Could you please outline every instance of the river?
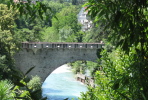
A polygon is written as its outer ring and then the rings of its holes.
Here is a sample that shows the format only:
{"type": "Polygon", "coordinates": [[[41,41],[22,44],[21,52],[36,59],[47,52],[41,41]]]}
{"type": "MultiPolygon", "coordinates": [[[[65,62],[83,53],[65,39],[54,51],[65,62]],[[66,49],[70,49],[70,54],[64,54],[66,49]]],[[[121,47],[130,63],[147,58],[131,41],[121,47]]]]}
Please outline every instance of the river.
{"type": "Polygon", "coordinates": [[[74,75],[70,69],[67,64],[64,65],[58,68],[53,72],[49,75],[45,81],[42,86],[43,94],[41,94],[45,97],[46,95],[48,98],[48,100],[62,100],[68,98],[68,100],[72,100],[73,97],[75,99],[73,100],[78,100],[79,95],[80,97],[80,92],[85,92],[87,91],[87,87],[83,84],[80,82],[76,81],[76,78],[75,80],[74,75]]]}

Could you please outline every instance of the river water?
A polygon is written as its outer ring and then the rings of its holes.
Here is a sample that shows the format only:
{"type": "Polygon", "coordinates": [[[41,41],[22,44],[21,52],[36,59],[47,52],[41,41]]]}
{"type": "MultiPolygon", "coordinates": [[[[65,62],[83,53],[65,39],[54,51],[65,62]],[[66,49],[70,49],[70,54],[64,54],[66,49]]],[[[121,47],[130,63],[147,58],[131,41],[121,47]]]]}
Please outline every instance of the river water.
{"type": "Polygon", "coordinates": [[[87,87],[83,84],[80,82],[76,81],[75,77],[74,76],[74,75],[70,69],[67,64],[64,65],[58,68],[53,72],[49,75],[45,81],[42,86],[43,94],[41,94],[45,97],[46,95],[48,98],[48,100],[62,100],[68,98],[68,100],[72,100],[73,97],[75,99],[73,100],[78,100],[79,95],[80,97],[80,92],[85,92],[87,91],[87,87]]]}

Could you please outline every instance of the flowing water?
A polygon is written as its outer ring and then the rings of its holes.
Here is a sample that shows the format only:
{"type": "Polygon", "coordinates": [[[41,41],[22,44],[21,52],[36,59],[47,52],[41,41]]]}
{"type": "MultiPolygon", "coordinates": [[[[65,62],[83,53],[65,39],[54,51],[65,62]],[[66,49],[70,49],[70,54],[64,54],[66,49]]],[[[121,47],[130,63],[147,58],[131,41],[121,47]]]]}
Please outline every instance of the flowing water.
{"type": "Polygon", "coordinates": [[[68,98],[68,100],[72,100],[73,97],[75,99],[73,100],[78,100],[79,95],[80,97],[80,92],[85,92],[87,91],[87,87],[83,84],[80,82],[76,81],[76,80],[73,73],[71,71],[69,66],[68,68],[68,64],[67,66],[66,64],[62,66],[57,69],[51,74],[49,75],[45,81],[42,86],[43,94],[44,98],[46,95],[48,98],[48,100],[62,100],[68,98]]]}

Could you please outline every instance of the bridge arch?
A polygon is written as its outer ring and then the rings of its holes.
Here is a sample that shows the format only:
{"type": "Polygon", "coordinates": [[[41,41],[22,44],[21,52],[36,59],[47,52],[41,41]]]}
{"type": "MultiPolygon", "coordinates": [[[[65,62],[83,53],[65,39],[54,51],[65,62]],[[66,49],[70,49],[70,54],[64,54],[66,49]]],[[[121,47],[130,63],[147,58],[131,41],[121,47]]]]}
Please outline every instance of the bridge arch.
{"type": "Polygon", "coordinates": [[[36,67],[27,75],[29,76],[33,75],[33,76],[37,75],[40,77],[41,77],[42,82],[56,69],[62,65],[64,65],[64,64],[80,60],[82,60],[96,62],[97,58],[97,54],[104,44],[96,43],[58,43],[22,43],[22,50],[17,53],[16,52],[15,59],[17,68],[21,70],[24,73],[28,71],[31,67],[36,67]]]}

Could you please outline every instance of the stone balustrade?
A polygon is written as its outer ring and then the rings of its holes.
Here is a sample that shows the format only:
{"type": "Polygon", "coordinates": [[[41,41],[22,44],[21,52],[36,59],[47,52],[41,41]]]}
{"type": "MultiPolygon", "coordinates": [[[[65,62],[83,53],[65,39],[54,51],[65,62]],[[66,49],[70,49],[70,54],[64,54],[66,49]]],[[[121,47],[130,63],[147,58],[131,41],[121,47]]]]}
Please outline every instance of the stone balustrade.
{"type": "Polygon", "coordinates": [[[26,48],[31,49],[36,48],[40,49],[45,48],[66,48],[64,49],[69,48],[67,49],[74,48],[78,48],[82,49],[80,48],[85,49],[85,48],[92,49],[99,49],[103,47],[104,45],[104,43],[57,43],[43,42],[23,42],[22,44],[22,48],[26,48]]]}

